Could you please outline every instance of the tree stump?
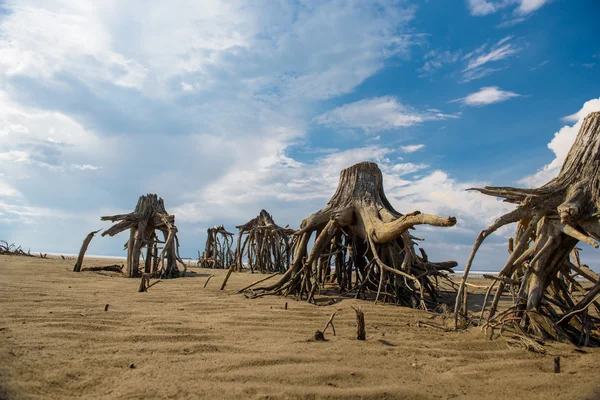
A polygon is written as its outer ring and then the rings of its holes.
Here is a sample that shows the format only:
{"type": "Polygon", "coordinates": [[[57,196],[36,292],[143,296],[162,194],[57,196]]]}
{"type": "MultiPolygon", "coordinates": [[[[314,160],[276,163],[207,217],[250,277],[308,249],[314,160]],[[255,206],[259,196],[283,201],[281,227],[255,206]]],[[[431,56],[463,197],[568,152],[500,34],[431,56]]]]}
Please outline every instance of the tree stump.
{"type": "Polygon", "coordinates": [[[292,236],[294,230],[287,227],[284,228],[277,225],[270,214],[263,209],[257,217],[242,225],[236,227],[239,231],[237,245],[235,253],[234,271],[242,271],[244,264],[245,257],[252,272],[256,271],[262,273],[284,272],[289,268],[293,243],[292,236]]]}
{"type": "Polygon", "coordinates": [[[207,232],[207,238],[204,252],[198,261],[197,265],[202,268],[225,269],[230,268],[233,262],[233,253],[231,249],[231,246],[233,242],[233,233],[227,231],[222,224],[208,229],[207,232]]]}
{"type": "Polygon", "coordinates": [[[484,303],[484,310],[488,313],[485,326],[490,328],[511,326],[535,336],[553,339],[569,339],[577,344],[600,345],[600,319],[588,313],[586,308],[593,304],[600,312],[600,306],[594,295],[597,282],[588,274],[569,260],[569,255],[574,254],[578,265],[575,246],[581,241],[598,249],[596,240],[600,240],[600,113],[596,112],[586,117],[558,176],[540,188],[528,189],[505,187],[488,187],[472,189],[487,195],[504,198],[507,202],[518,204],[516,209],[500,217],[477,237],[467,264],[455,306],[455,322],[458,327],[459,316],[466,315],[466,294],[465,283],[475,255],[485,238],[504,225],[517,222],[515,235],[509,246],[509,257],[498,275],[498,280],[488,290],[489,297],[494,287],[498,283],[491,305],[484,303]],[[497,314],[500,298],[505,290],[514,294],[513,306],[497,314]],[[585,288],[574,279],[578,274],[596,285],[585,288]],[[571,293],[569,287],[578,289],[571,293]],[[574,312],[572,318],[565,317],[574,312]]]}
{"type": "Polygon", "coordinates": [[[419,255],[415,250],[415,238],[407,232],[416,225],[425,224],[436,226],[453,226],[457,222],[454,217],[444,218],[419,212],[403,215],[395,211],[384,194],[382,173],[376,164],[371,162],[362,162],[341,171],[338,188],[326,207],[302,221],[301,229],[294,234],[299,238],[294,247],[294,257],[291,266],[278,282],[273,285],[256,289],[261,295],[270,294],[293,295],[313,303],[315,294],[327,284],[335,284],[338,290],[347,294],[354,291],[356,296],[427,309],[437,305],[441,293],[438,284],[446,278],[446,272],[457,264],[453,261],[438,263],[430,262],[422,248],[419,255]],[[314,244],[309,254],[308,245],[313,232],[315,236],[314,244]]]}
{"type": "Polygon", "coordinates": [[[177,235],[178,230],[175,224],[175,217],[168,214],[165,208],[163,199],[154,194],[149,194],[140,197],[134,212],[127,214],[100,217],[102,221],[120,221],[103,232],[102,236],[112,236],[129,229],[130,233],[129,239],[126,244],[127,252],[127,276],[136,277],[140,275],[139,261],[143,247],[147,247],[147,256],[143,270],[147,273],[149,268],[154,277],[165,278],[179,277],[178,261],[185,268],[185,264],[179,256],[179,243],[177,235]],[[157,230],[163,233],[164,241],[158,240],[155,231],[157,230]],[[161,251],[158,255],[157,243],[165,244],[161,251]],[[168,262],[165,267],[165,256],[168,262]],[[160,262],[160,270],[157,269],[160,262]]]}

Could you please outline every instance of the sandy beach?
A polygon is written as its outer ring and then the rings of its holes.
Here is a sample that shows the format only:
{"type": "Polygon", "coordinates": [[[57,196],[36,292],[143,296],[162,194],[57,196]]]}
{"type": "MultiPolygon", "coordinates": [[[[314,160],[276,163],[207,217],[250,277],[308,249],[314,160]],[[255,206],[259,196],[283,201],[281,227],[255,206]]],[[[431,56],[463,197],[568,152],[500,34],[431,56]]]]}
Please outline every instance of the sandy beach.
{"type": "MultiPolygon", "coordinates": [[[[246,273],[233,274],[225,290],[218,290],[226,271],[189,268],[191,277],[162,281],[143,293],[137,293],[138,281],[107,272],[72,272],[72,259],[0,256],[0,399],[41,399],[94,398],[125,399],[266,398],[394,398],[427,399],[435,398],[590,399],[600,394],[600,349],[580,349],[568,344],[548,343],[544,355],[509,347],[503,339],[489,340],[477,327],[457,333],[439,328],[450,324],[443,315],[363,301],[345,299],[329,306],[317,306],[280,297],[249,299],[234,292],[263,276],[246,273]],[[367,341],[356,341],[355,316],[351,306],[360,306],[365,313],[367,341]],[[312,341],[315,330],[321,329],[335,310],[336,336],[328,329],[325,342],[312,341]],[[553,358],[561,355],[561,373],[553,373],[553,358]],[[214,275],[204,288],[209,275],[214,275]]],[[[84,266],[109,264],[106,259],[87,258],[84,266]]]]}

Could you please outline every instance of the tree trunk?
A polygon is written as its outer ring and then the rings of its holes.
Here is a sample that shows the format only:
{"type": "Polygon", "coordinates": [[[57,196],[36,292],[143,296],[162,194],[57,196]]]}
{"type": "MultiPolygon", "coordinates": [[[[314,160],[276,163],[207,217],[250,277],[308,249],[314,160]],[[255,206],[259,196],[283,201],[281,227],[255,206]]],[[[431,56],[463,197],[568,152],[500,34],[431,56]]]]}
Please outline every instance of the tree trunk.
{"type": "Polygon", "coordinates": [[[177,232],[174,216],[168,214],[165,209],[163,200],[155,194],[149,194],[140,197],[134,212],[127,214],[100,217],[104,221],[108,220],[117,223],[102,233],[102,236],[113,236],[128,229],[130,230],[130,236],[127,245],[127,273],[129,277],[139,276],[139,261],[143,247],[148,247],[144,270],[157,269],[158,260],[167,256],[167,267],[160,271],[153,271],[161,277],[168,278],[180,276],[176,262],[178,261],[185,267],[184,263],[179,256],[177,232]],[[151,247],[155,245],[154,239],[156,230],[162,231],[165,236],[165,245],[159,256],[156,250],[151,251],[151,247]]]}
{"type": "Polygon", "coordinates": [[[517,204],[517,208],[509,213],[500,217],[487,229],[481,232],[475,243],[466,267],[455,308],[455,319],[457,326],[460,314],[466,314],[466,300],[465,283],[475,255],[485,238],[504,225],[518,222],[509,257],[499,274],[504,283],[500,284],[489,312],[487,326],[494,327],[508,319],[513,326],[519,325],[535,335],[556,338],[567,337],[577,343],[583,336],[600,346],[600,337],[591,337],[594,323],[597,330],[600,319],[586,315],[567,326],[557,327],[555,323],[578,307],[576,300],[587,292],[580,284],[580,293],[570,294],[565,281],[572,281],[579,269],[569,261],[569,256],[580,240],[598,249],[596,240],[600,240],[600,222],[598,218],[600,206],[600,113],[596,112],[586,117],[558,176],[540,188],[526,189],[507,187],[486,187],[476,190],[484,194],[503,198],[508,202],[517,204]],[[496,317],[496,306],[504,288],[519,293],[512,308],[496,317]],[[544,328],[540,330],[540,319],[544,320],[544,328]]]}
{"type": "Polygon", "coordinates": [[[341,171],[338,188],[326,207],[305,219],[296,233],[297,239],[292,265],[276,284],[258,289],[266,293],[292,294],[313,303],[317,291],[323,288],[326,282],[336,282],[339,290],[355,291],[364,296],[368,293],[376,300],[381,296],[382,301],[425,308],[437,305],[437,277],[446,278],[445,272],[455,266],[456,262],[432,263],[414,251],[415,243],[407,231],[415,225],[426,224],[437,226],[453,226],[457,220],[452,217],[444,218],[419,212],[403,215],[395,211],[384,194],[382,173],[375,163],[363,162],[341,171]],[[334,273],[323,280],[318,278],[324,275],[323,269],[332,270],[330,259],[334,262],[334,273]],[[309,254],[308,245],[313,232],[317,233],[309,254]],[[375,267],[378,273],[370,274],[375,267]],[[326,263],[317,261],[326,258],[326,263]]]}
{"type": "Polygon", "coordinates": [[[85,254],[89,245],[95,234],[99,232],[101,230],[97,230],[89,233],[84,240],[80,249],[80,250],[76,263],[75,263],[73,271],[76,272],[80,272],[83,262],[85,254]]]}

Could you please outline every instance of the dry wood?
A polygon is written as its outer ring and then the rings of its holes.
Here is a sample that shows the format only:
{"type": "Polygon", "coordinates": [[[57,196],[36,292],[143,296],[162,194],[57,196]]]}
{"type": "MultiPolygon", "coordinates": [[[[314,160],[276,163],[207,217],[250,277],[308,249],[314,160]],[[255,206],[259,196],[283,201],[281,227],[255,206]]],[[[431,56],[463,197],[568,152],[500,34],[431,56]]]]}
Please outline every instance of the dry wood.
{"type": "Polygon", "coordinates": [[[600,290],[600,286],[594,272],[580,265],[577,244],[581,241],[597,249],[600,237],[600,112],[588,114],[585,119],[558,176],[539,188],[527,189],[504,187],[487,187],[475,190],[487,195],[504,198],[508,202],[516,204],[516,209],[500,217],[487,229],[481,232],[475,242],[466,266],[455,305],[455,326],[458,327],[460,316],[466,316],[466,281],[476,253],[485,239],[500,227],[517,222],[516,234],[509,244],[509,258],[495,279],[500,281],[489,309],[486,300],[482,314],[484,328],[511,328],[540,339],[567,339],[577,344],[600,346],[600,318],[587,312],[587,306],[596,303],[596,297],[600,290]],[[512,306],[505,311],[497,313],[504,290],[514,293],[512,306]],[[574,279],[577,274],[595,284],[585,288],[574,279]]]}
{"type": "Polygon", "coordinates": [[[161,278],[174,278],[180,276],[177,261],[184,267],[184,274],[186,266],[179,254],[179,243],[177,235],[178,230],[175,224],[175,217],[167,213],[163,199],[154,194],[147,194],[139,198],[136,208],[133,213],[101,217],[102,221],[118,222],[103,232],[102,236],[113,236],[126,230],[130,231],[129,239],[126,244],[127,252],[127,276],[132,277],[140,276],[140,259],[144,247],[148,248],[144,268],[144,273],[156,274],[161,278]],[[163,243],[157,238],[156,231],[160,231],[164,237],[164,246],[159,255],[157,243],[163,243]],[[157,265],[162,265],[159,271],[157,265]],[[165,266],[165,257],[167,261],[165,266]]]}
{"type": "Polygon", "coordinates": [[[416,238],[408,233],[408,229],[420,224],[427,224],[435,226],[453,226],[457,220],[452,217],[444,218],[427,214],[422,214],[418,211],[405,215],[399,213],[392,207],[384,193],[382,173],[376,164],[369,162],[362,162],[341,171],[338,188],[326,207],[303,220],[293,245],[293,260],[289,268],[274,285],[254,289],[260,293],[255,295],[274,294],[291,295],[315,303],[315,298],[326,285],[333,285],[342,293],[356,291],[356,296],[369,297],[375,300],[425,309],[437,306],[445,293],[439,287],[440,280],[450,283],[447,274],[457,264],[453,261],[439,263],[431,262],[423,250],[417,251],[416,238]],[[309,254],[308,247],[313,232],[315,238],[309,254]]]}
{"type": "Polygon", "coordinates": [[[336,314],[336,312],[333,312],[330,317],[322,331],[323,333],[324,334],[329,326],[331,326],[333,333],[334,336],[336,336],[336,333],[335,328],[333,322],[333,320],[336,314]]]}
{"type": "Polygon", "coordinates": [[[85,254],[89,245],[89,244],[95,235],[97,233],[102,229],[99,230],[90,232],[86,237],[83,242],[82,246],[81,246],[79,254],[73,270],[75,272],[80,272],[83,262],[85,254]]]}
{"type": "Polygon", "coordinates": [[[234,256],[231,248],[233,241],[233,233],[227,231],[222,224],[208,229],[207,232],[207,238],[204,253],[198,258],[197,266],[203,268],[226,269],[231,267],[234,256]]]}
{"type": "Polygon", "coordinates": [[[363,311],[359,308],[359,309],[352,307],[356,314],[357,326],[357,339],[360,340],[366,340],[366,331],[363,311]]]}
{"type": "Polygon", "coordinates": [[[239,231],[233,266],[235,271],[241,271],[244,267],[244,259],[247,259],[247,264],[252,272],[256,271],[261,273],[284,272],[289,268],[293,244],[293,236],[294,230],[287,227],[281,227],[275,223],[273,218],[268,212],[263,209],[257,217],[242,225],[236,227],[239,231]]]}
{"type": "MultiPolygon", "coordinates": [[[[10,244],[6,241],[0,239],[0,255],[14,255],[18,256],[37,257],[31,253],[29,249],[26,253],[20,246],[16,246],[14,243],[10,244]]],[[[46,258],[46,254],[44,255],[40,254],[40,258],[46,258]]]]}
{"type": "Polygon", "coordinates": [[[113,264],[114,265],[102,266],[86,267],[81,269],[81,271],[87,271],[96,272],[101,271],[116,272],[121,273],[122,271],[123,265],[113,264]]]}

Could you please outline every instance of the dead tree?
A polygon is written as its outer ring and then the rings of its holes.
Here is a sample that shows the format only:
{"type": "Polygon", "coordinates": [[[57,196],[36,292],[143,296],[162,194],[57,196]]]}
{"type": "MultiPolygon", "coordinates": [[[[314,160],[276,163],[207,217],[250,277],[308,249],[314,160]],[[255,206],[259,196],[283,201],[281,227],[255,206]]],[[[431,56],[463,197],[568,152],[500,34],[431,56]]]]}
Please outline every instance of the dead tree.
{"type": "Polygon", "coordinates": [[[439,283],[450,284],[445,273],[457,264],[453,261],[438,263],[430,262],[425,252],[420,248],[420,254],[415,251],[415,238],[407,232],[416,225],[425,224],[436,226],[453,226],[457,222],[454,217],[444,218],[418,212],[402,215],[393,208],[384,194],[382,174],[376,163],[361,162],[342,171],[337,190],[326,207],[302,221],[301,229],[295,233],[298,238],[291,266],[278,282],[270,286],[254,289],[257,296],[272,294],[294,295],[314,303],[315,294],[328,283],[336,285],[338,290],[346,294],[355,291],[355,297],[361,296],[392,303],[424,308],[437,305],[441,293],[439,283]],[[314,232],[315,238],[312,249],[308,252],[308,245],[314,232]]]}
{"type": "Polygon", "coordinates": [[[295,231],[286,227],[284,228],[277,225],[270,214],[262,209],[259,215],[245,224],[236,227],[239,231],[235,254],[234,271],[241,271],[244,266],[244,259],[247,259],[248,265],[252,272],[256,271],[263,273],[284,272],[289,268],[291,256],[291,249],[293,244],[292,235],[295,231]]]}
{"type": "Polygon", "coordinates": [[[103,232],[102,236],[112,236],[129,229],[130,233],[129,239],[126,244],[127,252],[127,276],[132,277],[140,276],[140,267],[139,263],[142,250],[146,247],[146,254],[143,272],[159,278],[174,278],[180,275],[176,262],[180,262],[185,270],[185,265],[179,255],[179,244],[174,215],[169,215],[165,209],[163,199],[154,194],[148,194],[139,198],[136,208],[132,213],[119,215],[101,217],[101,221],[120,221],[103,232]],[[159,240],[156,234],[157,230],[162,232],[164,241],[159,240]],[[158,254],[158,244],[163,244],[162,251],[158,254]],[[167,261],[165,266],[165,257],[167,261]]]}
{"type": "Polygon", "coordinates": [[[227,231],[222,224],[211,228],[207,229],[207,238],[204,252],[199,258],[197,265],[202,268],[227,269],[232,265],[234,255],[232,251],[233,237],[233,233],[227,231]]]}
{"type": "Polygon", "coordinates": [[[508,202],[516,204],[516,209],[500,217],[488,228],[480,233],[475,242],[466,266],[455,307],[455,323],[458,328],[460,317],[466,315],[466,293],[465,283],[475,255],[485,238],[501,227],[513,223],[517,223],[515,234],[509,242],[509,257],[487,292],[481,317],[484,328],[513,328],[522,333],[539,337],[555,339],[568,339],[575,343],[583,345],[600,345],[600,319],[587,311],[592,304],[600,313],[600,305],[597,300],[600,293],[600,282],[580,265],[575,247],[580,241],[598,248],[596,241],[600,239],[600,113],[592,113],[586,117],[558,176],[539,188],[529,189],[506,187],[485,187],[481,189],[472,189],[487,195],[504,198],[508,202]],[[499,302],[504,292],[511,293],[511,306],[499,313],[499,302]],[[577,275],[591,282],[587,284],[574,279],[577,275]],[[574,255],[573,263],[569,258],[570,253],[574,255]],[[488,298],[493,298],[489,306],[488,298]]]}

